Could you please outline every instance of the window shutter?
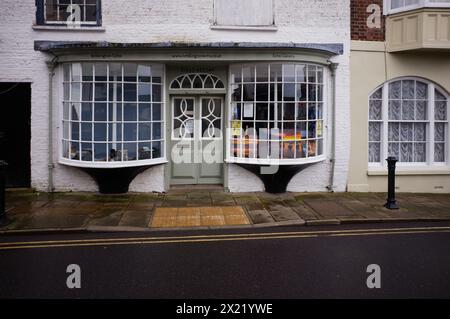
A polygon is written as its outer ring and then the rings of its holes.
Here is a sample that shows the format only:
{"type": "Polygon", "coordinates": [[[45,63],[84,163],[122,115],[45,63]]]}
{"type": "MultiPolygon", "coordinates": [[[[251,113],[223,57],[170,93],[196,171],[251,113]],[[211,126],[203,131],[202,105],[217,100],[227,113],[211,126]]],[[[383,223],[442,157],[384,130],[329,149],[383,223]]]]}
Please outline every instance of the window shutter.
{"type": "Polygon", "coordinates": [[[216,25],[233,26],[266,26],[274,24],[273,7],[273,0],[215,0],[216,25]]]}

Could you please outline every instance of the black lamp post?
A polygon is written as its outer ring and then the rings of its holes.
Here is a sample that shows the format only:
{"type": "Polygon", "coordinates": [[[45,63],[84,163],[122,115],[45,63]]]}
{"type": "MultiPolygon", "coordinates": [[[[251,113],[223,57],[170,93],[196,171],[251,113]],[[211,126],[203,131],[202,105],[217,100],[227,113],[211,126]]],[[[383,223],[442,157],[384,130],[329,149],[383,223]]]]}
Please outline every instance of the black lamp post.
{"type": "Polygon", "coordinates": [[[395,176],[396,164],[398,161],[396,157],[389,157],[385,160],[387,160],[388,166],[388,196],[387,201],[385,205],[386,208],[392,210],[399,209],[399,208],[396,201],[395,194],[395,176]]]}

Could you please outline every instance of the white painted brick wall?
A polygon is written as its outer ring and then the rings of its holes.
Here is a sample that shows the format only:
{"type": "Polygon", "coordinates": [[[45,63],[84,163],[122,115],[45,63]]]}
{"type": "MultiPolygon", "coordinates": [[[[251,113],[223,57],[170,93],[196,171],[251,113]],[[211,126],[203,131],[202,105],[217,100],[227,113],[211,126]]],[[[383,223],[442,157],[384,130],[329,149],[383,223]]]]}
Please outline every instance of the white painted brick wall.
{"type": "MultiPolygon", "coordinates": [[[[276,0],[276,21],[278,28],[277,32],[257,31],[242,31],[211,30],[210,25],[213,18],[213,0],[127,0],[102,0],[104,32],[46,31],[31,29],[35,19],[35,10],[34,1],[2,0],[0,4],[0,82],[32,82],[32,118],[31,163],[32,187],[42,191],[47,189],[47,135],[48,73],[45,62],[52,57],[33,50],[34,40],[71,40],[125,42],[153,42],[166,41],[207,42],[222,41],[323,43],[338,42],[344,44],[345,54],[332,59],[340,64],[337,79],[337,115],[336,122],[337,134],[336,173],[335,186],[338,191],[344,191],[348,172],[349,142],[349,65],[350,19],[349,0],[276,0]]],[[[308,168],[293,179],[289,186],[289,191],[324,191],[328,181],[330,163],[326,162],[308,168]]],[[[95,191],[98,187],[91,178],[77,169],[55,164],[55,186],[57,190],[95,191]]],[[[229,169],[229,186],[232,191],[262,191],[262,183],[254,176],[233,165],[229,169]]],[[[162,166],[147,171],[137,177],[130,187],[131,191],[164,191],[164,174],[162,166]]],[[[56,134],[58,127],[59,95],[55,92],[54,114],[55,136],[54,162],[57,163],[58,147],[58,138],[56,134]]],[[[60,84],[55,78],[54,86],[56,91],[60,84]]]]}

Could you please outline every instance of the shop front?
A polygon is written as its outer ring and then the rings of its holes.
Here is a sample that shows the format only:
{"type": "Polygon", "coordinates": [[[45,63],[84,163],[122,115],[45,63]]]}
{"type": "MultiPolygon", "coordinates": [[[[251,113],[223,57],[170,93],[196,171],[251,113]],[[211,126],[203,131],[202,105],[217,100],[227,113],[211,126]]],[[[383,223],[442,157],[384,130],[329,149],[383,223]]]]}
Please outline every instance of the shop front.
{"type": "Polygon", "coordinates": [[[258,176],[269,192],[284,192],[293,177],[305,168],[322,163],[333,157],[334,97],[336,88],[334,78],[336,64],[331,62],[332,58],[343,53],[341,44],[231,44],[227,43],[189,44],[138,44],[51,42],[36,41],[36,50],[56,55],[56,72],[52,82],[58,96],[52,106],[56,114],[53,118],[58,128],[58,156],[56,170],[62,171],[67,167],[74,167],[86,172],[95,179],[102,193],[125,193],[135,178],[139,178],[145,191],[166,190],[175,185],[219,185],[228,190],[233,183],[246,183],[247,175],[243,173],[241,179],[235,177],[240,168],[258,176]]]}

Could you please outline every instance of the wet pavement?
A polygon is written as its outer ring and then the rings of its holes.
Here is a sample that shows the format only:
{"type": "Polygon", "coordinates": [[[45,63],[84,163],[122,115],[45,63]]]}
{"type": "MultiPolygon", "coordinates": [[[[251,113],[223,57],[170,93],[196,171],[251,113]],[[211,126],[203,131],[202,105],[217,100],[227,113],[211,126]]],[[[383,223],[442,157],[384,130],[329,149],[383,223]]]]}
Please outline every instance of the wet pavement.
{"type": "MultiPolygon", "coordinates": [[[[398,194],[397,198],[400,209],[391,211],[383,207],[386,200],[386,194],[374,193],[288,193],[276,195],[264,193],[240,193],[236,194],[215,190],[208,191],[202,190],[175,190],[165,194],[144,194],[104,195],[88,193],[59,193],[51,194],[28,191],[8,191],[6,195],[6,205],[11,223],[0,231],[55,230],[68,229],[87,230],[139,230],[148,229],[157,224],[152,222],[157,208],[196,208],[191,211],[199,208],[230,207],[241,207],[250,224],[245,227],[252,227],[284,225],[318,225],[371,222],[416,221],[450,220],[450,194],[398,194]]],[[[206,226],[193,223],[192,227],[206,226]]],[[[212,227],[227,226],[219,223],[212,227]]]]}

